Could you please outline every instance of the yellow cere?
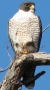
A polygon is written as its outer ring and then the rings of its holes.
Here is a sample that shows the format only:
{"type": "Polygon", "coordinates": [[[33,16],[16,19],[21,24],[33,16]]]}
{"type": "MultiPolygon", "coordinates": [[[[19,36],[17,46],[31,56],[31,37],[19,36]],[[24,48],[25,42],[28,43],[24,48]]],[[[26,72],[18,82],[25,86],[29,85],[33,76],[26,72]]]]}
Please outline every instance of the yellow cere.
{"type": "Polygon", "coordinates": [[[34,5],[32,5],[31,4],[30,9],[34,8],[34,5]]]}

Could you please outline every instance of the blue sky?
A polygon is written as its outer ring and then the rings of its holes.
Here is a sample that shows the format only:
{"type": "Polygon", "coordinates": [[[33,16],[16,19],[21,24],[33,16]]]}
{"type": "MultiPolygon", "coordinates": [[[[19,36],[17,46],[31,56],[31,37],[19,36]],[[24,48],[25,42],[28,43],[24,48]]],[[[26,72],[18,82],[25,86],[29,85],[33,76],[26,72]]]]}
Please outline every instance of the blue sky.
{"type": "MultiPolygon", "coordinates": [[[[14,52],[12,50],[8,37],[8,22],[11,17],[18,11],[19,7],[20,4],[25,1],[31,1],[35,2],[36,13],[35,14],[39,15],[41,19],[42,23],[43,29],[50,23],[50,0],[0,0],[0,66],[1,68],[5,68],[10,64],[10,60],[7,53],[6,45],[7,43],[9,47],[9,51],[12,58],[14,57],[14,52]]],[[[38,66],[36,69],[35,75],[36,74],[41,71],[43,70],[46,71],[45,75],[44,75],[38,79],[35,83],[35,86],[33,90],[50,90],[50,66],[38,66]]],[[[48,28],[43,34],[41,44],[41,46],[45,45],[45,46],[41,51],[43,52],[50,53],[50,28],[48,28]]],[[[0,82],[3,80],[6,73],[7,72],[4,72],[0,73],[0,82]]],[[[27,90],[23,85],[22,90],[27,90]]]]}

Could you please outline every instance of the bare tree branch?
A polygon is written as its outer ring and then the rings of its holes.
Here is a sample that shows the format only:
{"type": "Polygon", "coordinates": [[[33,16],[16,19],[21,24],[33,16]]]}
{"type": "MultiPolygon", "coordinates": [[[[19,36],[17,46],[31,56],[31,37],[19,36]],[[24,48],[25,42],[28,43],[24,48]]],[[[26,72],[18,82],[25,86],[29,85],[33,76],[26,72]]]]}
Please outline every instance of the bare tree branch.
{"type": "Polygon", "coordinates": [[[45,45],[41,46],[43,47],[40,47],[39,51],[40,50],[43,48],[44,48],[45,45]]]}
{"type": "Polygon", "coordinates": [[[8,55],[10,59],[11,62],[12,60],[9,50],[8,44],[6,44],[6,47],[8,55]]]}
{"type": "Polygon", "coordinates": [[[36,80],[44,74],[45,74],[45,71],[43,71],[39,73],[33,77],[32,77],[25,81],[22,81],[22,86],[24,84],[25,85],[29,83],[33,83],[34,80],[36,80]]]}
{"type": "MultiPolygon", "coordinates": [[[[26,54],[28,55],[24,54],[22,56],[18,57],[14,57],[14,59],[11,64],[10,68],[9,68],[7,73],[4,79],[0,88],[0,90],[12,90],[13,87],[13,90],[22,90],[18,88],[20,88],[22,84],[25,84],[25,83],[25,82],[26,82],[27,85],[28,82],[29,80],[24,82],[24,81],[22,82],[21,83],[21,78],[24,72],[24,70],[26,67],[26,71],[27,69],[26,64],[31,63],[36,66],[40,65],[38,66],[45,65],[50,65],[50,54],[40,53],[29,53],[31,54],[26,54]],[[24,67],[24,66],[25,66],[25,67],[24,67]]],[[[32,77],[32,81],[37,79],[46,72],[41,72],[39,77],[39,74],[35,75],[37,76],[32,77]]]]}
{"type": "MultiPolygon", "coordinates": [[[[9,49],[8,45],[6,43],[7,52],[11,62],[12,62],[12,59],[8,49],[9,49]]],[[[0,68],[0,72],[3,72],[9,69],[11,65],[10,65],[4,69],[0,68]]]]}
{"type": "Polygon", "coordinates": [[[46,26],[42,32],[42,33],[50,27],[50,24],[46,26]]]}
{"type": "MultiPolygon", "coordinates": [[[[32,82],[38,79],[38,78],[45,74],[45,71],[43,71],[39,73],[33,77],[32,77],[25,81],[21,80],[20,82],[15,83],[16,87],[18,84],[18,87],[22,87],[22,85],[26,85],[30,83],[34,83],[32,82]]],[[[21,89],[20,88],[20,90],[21,90],[21,89]]]]}

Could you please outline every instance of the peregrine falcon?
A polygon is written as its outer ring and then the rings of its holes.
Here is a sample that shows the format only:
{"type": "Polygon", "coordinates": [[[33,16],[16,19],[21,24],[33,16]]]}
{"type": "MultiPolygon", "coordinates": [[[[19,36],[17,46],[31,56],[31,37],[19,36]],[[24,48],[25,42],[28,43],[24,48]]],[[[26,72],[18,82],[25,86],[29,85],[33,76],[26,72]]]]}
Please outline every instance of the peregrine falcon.
{"type": "MultiPolygon", "coordinates": [[[[42,24],[39,16],[38,16],[34,14],[35,12],[35,3],[31,2],[25,2],[21,4],[18,11],[9,21],[9,30],[8,31],[10,42],[15,53],[16,54],[20,55],[25,54],[37,52],[39,51],[40,44],[42,35],[42,24]]],[[[32,76],[34,76],[36,66],[31,66],[33,67],[29,66],[29,70],[24,73],[23,76],[23,80],[26,80],[32,76]]],[[[28,85],[24,85],[29,88],[33,88],[35,82],[32,83],[28,85]]]]}

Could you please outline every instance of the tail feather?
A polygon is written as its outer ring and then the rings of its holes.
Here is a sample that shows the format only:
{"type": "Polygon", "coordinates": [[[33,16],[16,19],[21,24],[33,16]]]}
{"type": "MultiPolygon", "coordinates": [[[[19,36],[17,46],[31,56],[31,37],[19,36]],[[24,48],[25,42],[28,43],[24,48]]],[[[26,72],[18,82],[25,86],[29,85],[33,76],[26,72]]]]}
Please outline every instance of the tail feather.
{"type": "Polygon", "coordinates": [[[33,83],[29,83],[25,84],[25,87],[29,89],[33,89],[33,88],[35,84],[35,80],[33,83]]]}
{"type": "MultiPolygon", "coordinates": [[[[35,67],[28,67],[27,70],[26,69],[23,75],[23,81],[27,81],[29,78],[30,80],[32,76],[33,77],[35,72],[35,68],[37,67],[33,66],[35,67]]],[[[33,83],[29,82],[26,83],[25,86],[26,88],[31,89],[34,87],[35,83],[35,80],[33,83]]]]}

